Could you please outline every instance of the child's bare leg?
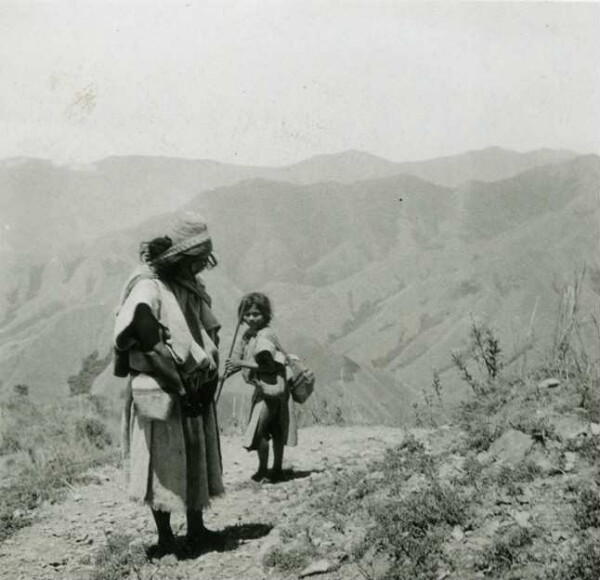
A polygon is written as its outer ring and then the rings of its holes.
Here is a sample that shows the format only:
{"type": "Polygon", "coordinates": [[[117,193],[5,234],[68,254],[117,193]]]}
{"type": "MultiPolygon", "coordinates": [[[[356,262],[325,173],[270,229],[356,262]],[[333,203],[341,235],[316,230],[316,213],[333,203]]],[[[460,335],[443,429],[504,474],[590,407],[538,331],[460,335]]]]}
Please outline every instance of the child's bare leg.
{"type": "Polygon", "coordinates": [[[259,463],[258,470],[251,478],[258,481],[264,477],[267,473],[269,454],[269,444],[267,438],[261,438],[258,446],[257,453],[259,463]]]}
{"type": "Polygon", "coordinates": [[[273,453],[274,457],[273,468],[273,475],[276,476],[281,475],[284,451],[284,441],[282,435],[278,434],[273,437],[273,453]]]}

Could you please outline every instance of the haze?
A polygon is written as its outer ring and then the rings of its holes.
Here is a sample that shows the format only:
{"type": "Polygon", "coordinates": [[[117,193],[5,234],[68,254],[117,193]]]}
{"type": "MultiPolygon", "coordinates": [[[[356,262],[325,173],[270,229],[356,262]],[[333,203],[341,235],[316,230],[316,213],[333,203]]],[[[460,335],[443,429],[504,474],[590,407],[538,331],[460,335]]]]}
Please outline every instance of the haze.
{"type": "Polygon", "coordinates": [[[345,2],[204,1],[170,2],[149,1],[89,2],[12,0],[0,5],[0,60],[2,64],[1,118],[3,126],[0,157],[34,156],[61,162],[88,162],[112,155],[139,154],[211,159],[242,164],[271,165],[291,163],[316,154],[358,149],[399,161],[438,157],[494,145],[522,151],[544,147],[571,149],[583,153],[598,151],[598,4],[563,3],[461,3],[443,4],[363,1],[345,2]]]}

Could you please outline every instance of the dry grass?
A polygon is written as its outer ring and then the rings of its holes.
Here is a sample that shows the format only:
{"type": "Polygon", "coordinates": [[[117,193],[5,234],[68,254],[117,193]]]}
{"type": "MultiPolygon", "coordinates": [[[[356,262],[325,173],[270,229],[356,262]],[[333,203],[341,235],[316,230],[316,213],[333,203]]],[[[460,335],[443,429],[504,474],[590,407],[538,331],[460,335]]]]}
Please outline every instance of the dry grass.
{"type": "Polygon", "coordinates": [[[117,426],[105,415],[101,402],[89,396],[73,398],[50,404],[36,404],[25,394],[18,394],[0,406],[2,421],[0,425],[0,456],[6,469],[0,476],[0,541],[31,521],[33,510],[43,502],[58,500],[69,486],[80,479],[88,468],[117,459],[117,426]]]}

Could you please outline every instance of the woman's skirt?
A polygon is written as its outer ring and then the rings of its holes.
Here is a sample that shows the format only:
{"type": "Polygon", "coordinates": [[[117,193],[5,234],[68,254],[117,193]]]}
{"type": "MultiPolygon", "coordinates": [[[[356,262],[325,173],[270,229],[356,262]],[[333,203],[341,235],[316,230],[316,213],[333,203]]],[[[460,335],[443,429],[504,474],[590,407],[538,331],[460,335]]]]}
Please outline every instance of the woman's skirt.
{"type": "Polygon", "coordinates": [[[123,446],[125,453],[129,452],[129,491],[132,499],[146,503],[155,511],[172,511],[176,509],[197,510],[208,505],[210,498],[222,494],[224,490],[222,478],[222,462],[217,417],[214,403],[205,404],[201,416],[191,418],[183,416],[177,401],[169,418],[164,421],[149,420],[140,416],[130,398],[126,405],[124,420],[129,423],[123,429],[123,446]]]}

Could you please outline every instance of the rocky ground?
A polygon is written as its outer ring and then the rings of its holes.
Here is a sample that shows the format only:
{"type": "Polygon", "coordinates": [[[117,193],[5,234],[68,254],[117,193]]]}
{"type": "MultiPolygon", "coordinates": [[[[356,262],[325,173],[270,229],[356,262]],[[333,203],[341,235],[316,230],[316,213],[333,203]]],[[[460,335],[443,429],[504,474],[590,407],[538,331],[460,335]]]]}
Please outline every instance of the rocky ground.
{"type": "MultiPolygon", "coordinates": [[[[215,500],[205,514],[208,527],[225,532],[226,543],[222,551],[206,551],[180,560],[171,554],[160,559],[147,558],[146,550],[156,539],[149,509],[128,501],[122,471],[109,465],[88,472],[85,484],[70,486],[64,502],[43,504],[33,511],[32,523],[0,542],[0,578],[10,580],[65,579],[80,580],[147,579],[287,579],[317,575],[326,580],[477,580],[491,578],[534,580],[591,580],[600,577],[600,479],[598,472],[600,424],[570,400],[568,386],[558,387],[557,380],[552,385],[508,383],[475,401],[452,426],[430,425],[405,430],[391,427],[317,426],[300,430],[300,446],[286,450],[287,479],[276,484],[251,482],[257,459],[241,447],[239,437],[222,437],[227,494],[215,500]]],[[[173,521],[179,537],[186,532],[181,514],[173,521]]]]}
{"type": "MultiPolygon", "coordinates": [[[[263,579],[285,576],[280,570],[263,566],[264,555],[281,539],[276,527],[292,513],[301,509],[302,498],[308,496],[307,490],[323,479],[335,478],[336,474],[381,457],[386,448],[401,443],[404,436],[403,430],[383,427],[313,427],[301,430],[299,447],[287,449],[285,467],[291,470],[289,480],[275,484],[256,484],[248,478],[255,470],[256,457],[241,448],[239,438],[227,437],[222,440],[227,494],[216,500],[206,514],[207,525],[213,529],[228,531],[229,540],[226,551],[205,553],[195,558],[179,561],[172,556],[150,561],[138,556],[154,541],[154,528],[148,508],[128,502],[121,470],[108,466],[92,471],[87,485],[72,487],[65,502],[40,506],[32,525],[19,531],[0,545],[0,578],[8,580],[25,580],[109,578],[122,573],[106,550],[112,541],[117,551],[127,544],[124,558],[133,578],[263,579]]],[[[335,570],[325,574],[325,578],[350,578],[347,574],[335,570]]],[[[175,529],[184,534],[183,517],[175,518],[175,529]]]]}

